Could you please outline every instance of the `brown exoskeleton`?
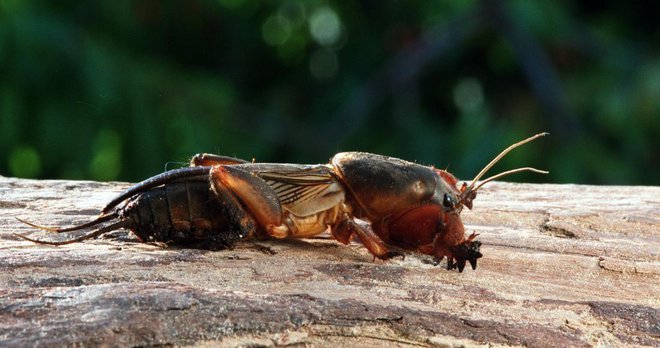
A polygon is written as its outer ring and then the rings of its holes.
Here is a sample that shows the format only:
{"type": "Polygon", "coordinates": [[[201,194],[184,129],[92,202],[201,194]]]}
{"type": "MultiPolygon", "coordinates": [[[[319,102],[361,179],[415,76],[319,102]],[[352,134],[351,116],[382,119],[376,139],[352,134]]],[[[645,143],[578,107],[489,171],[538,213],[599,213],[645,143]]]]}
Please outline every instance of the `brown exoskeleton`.
{"type": "MultiPolygon", "coordinates": [[[[375,258],[386,259],[402,254],[400,250],[415,251],[432,256],[437,263],[447,256],[447,268],[462,271],[467,261],[475,269],[480,254],[480,244],[474,233],[466,238],[460,215],[463,206],[471,208],[477,192],[485,183],[509,174],[523,171],[546,172],[527,167],[507,171],[488,178],[477,185],[479,179],[500,159],[511,150],[546,134],[541,133],[510,146],[489,163],[469,184],[461,184],[450,172],[394,158],[362,152],[347,152],[335,154],[329,163],[316,165],[252,163],[222,156],[204,154],[194,156],[189,167],[166,172],[131,187],[108,204],[96,220],[81,226],[67,229],[50,229],[58,232],[69,231],[118,218],[119,222],[79,238],[62,242],[46,242],[29,239],[40,243],[55,244],[71,243],[104,233],[113,228],[124,227],[132,229],[141,239],[167,242],[180,240],[208,238],[226,233],[230,224],[234,237],[222,240],[226,243],[260,234],[281,238],[303,238],[316,235],[329,229],[333,237],[347,245],[355,235],[375,258]],[[200,206],[201,199],[190,198],[192,192],[187,188],[187,199],[172,199],[166,194],[156,194],[154,190],[167,190],[182,183],[189,185],[194,179],[210,187],[213,208],[200,206]],[[155,209],[152,201],[160,197],[168,201],[168,211],[155,209]],[[231,223],[213,223],[219,210],[231,223]],[[126,205],[116,208],[127,199],[126,205]]],[[[204,199],[210,194],[207,189],[204,199]]]]}

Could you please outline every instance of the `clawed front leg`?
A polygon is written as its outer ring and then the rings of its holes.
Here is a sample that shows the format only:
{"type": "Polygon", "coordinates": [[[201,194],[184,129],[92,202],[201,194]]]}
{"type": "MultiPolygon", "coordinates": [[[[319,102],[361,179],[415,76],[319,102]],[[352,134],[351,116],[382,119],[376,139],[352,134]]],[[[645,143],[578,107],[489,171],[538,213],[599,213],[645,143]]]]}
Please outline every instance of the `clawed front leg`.
{"type": "Polygon", "coordinates": [[[472,240],[478,235],[474,233],[467,238],[468,239],[453,247],[447,247],[445,243],[441,240],[440,235],[436,235],[432,244],[426,245],[419,248],[420,252],[427,254],[434,255],[433,260],[433,265],[437,266],[447,256],[447,270],[457,269],[461,273],[466,266],[466,262],[469,263],[473,270],[477,268],[477,260],[483,256],[480,250],[481,242],[472,240]]]}
{"type": "Polygon", "coordinates": [[[368,223],[364,222],[357,222],[352,219],[346,218],[331,228],[331,233],[335,239],[345,244],[349,243],[353,234],[356,234],[364,245],[374,257],[385,260],[398,256],[405,257],[405,254],[397,250],[391,250],[391,247],[384,243],[373,231],[368,223]]]}

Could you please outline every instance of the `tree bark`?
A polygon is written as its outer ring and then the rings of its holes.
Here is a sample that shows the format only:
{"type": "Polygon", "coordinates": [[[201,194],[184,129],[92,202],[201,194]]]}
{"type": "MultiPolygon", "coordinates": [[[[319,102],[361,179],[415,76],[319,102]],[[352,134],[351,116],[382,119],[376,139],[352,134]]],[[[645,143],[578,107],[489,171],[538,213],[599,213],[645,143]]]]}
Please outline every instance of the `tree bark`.
{"type": "Polygon", "coordinates": [[[15,237],[14,232],[41,238],[55,238],[19,222],[15,217],[46,225],[69,225],[90,220],[103,205],[129,184],[80,181],[41,181],[0,177],[0,346],[56,346],[68,345],[143,346],[147,345],[240,346],[312,345],[323,346],[470,346],[491,345],[540,347],[547,346],[660,346],[660,242],[660,187],[635,187],[493,183],[480,192],[471,211],[461,213],[468,233],[479,232],[484,256],[476,271],[456,272],[433,266],[427,256],[410,254],[403,260],[375,261],[360,244],[342,245],[327,237],[301,240],[242,242],[233,249],[216,252],[181,248],[164,248],[139,242],[133,235],[123,229],[89,241],[58,247],[34,244],[15,237]]]}

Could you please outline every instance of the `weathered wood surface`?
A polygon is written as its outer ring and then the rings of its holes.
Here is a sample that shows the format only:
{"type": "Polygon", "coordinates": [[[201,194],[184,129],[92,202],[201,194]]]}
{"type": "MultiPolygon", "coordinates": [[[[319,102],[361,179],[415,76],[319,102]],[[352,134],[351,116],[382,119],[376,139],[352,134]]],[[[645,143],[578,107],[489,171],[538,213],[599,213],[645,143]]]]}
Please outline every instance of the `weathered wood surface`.
{"type": "Polygon", "coordinates": [[[247,242],[231,250],[216,252],[188,249],[165,249],[140,243],[125,230],[83,243],[58,247],[37,245],[16,238],[13,233],[33,232],[32,237],[49,237],[14,220],[17,216],[42,224],[67,225],[89,220],[105,203],[128,184],[72,181],[35,181],[0,177],[0,346],[106,345],[251,346],[303,345],[406,346],[660,346],[660,187],[613,187],[493,183],[480,193],[473,210],[462,213],[468,231],[480,232],[484,257],[476,271],[468,269],[461,274],[430,265],[425,257],[415,255],[387,262],[375,261],[358,243],[347,247],[328,239],[259,242],[276,253],[269,254],[247,242]]]}

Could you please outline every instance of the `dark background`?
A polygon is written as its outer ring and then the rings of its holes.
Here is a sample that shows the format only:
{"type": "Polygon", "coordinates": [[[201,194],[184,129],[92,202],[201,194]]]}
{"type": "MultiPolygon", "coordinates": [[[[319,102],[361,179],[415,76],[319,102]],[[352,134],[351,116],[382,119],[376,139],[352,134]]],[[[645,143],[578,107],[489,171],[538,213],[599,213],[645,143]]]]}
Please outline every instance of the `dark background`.
{"type": "Polygon", "coordinates": [[[514,181],[608,184],[660,184],[660,39],[658,1],[456,1],[178,1],[25,1],[0,1],[0,175],[23,177],[138,181],[163,171],[168,162],[185,162],[196,152],[211,152],[270,162],[323,163],[337,151],[356,150],[380,153],[445,168],[468,180],[505,146],[543,130],[552,134],[513,152],[493,172],[529,165],[551,170],[550,176],[526,173],[507,178],[514,181]]]}

